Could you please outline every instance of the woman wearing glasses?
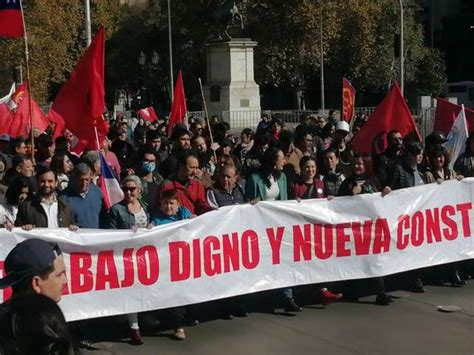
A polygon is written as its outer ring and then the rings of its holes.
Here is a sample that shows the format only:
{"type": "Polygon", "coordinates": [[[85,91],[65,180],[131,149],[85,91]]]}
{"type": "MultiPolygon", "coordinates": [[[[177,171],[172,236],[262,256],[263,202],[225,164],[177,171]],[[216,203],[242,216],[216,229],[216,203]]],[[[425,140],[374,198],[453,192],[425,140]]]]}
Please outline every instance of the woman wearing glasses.
{"type": "MultiPolygon", "coordinates": [[[[139,228],[145,228],[153,226],[148,222],[150,221],[146,206],[140,201],[140,197],[142,190],[142,184],[140,178],[135,175],[128,175],[122,181],[122,189],[124,193],[124,199],[120,202],[112,206],[110,212],[108,222],[108,229],[131,229],[135,231],[139,228]]],[[[131,339],[131,343],[134,345],[140,345],[144,343],[139,329],[137,313],[127,315],[129,323],[131,339]]]]}

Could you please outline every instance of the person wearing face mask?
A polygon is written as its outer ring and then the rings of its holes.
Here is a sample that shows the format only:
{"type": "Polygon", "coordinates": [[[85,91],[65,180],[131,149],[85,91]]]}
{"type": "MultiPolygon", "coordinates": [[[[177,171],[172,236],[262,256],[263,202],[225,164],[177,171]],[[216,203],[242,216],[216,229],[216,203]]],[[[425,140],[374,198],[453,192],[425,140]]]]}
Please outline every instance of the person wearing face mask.
{"type": "Polygon", "coordinates": [[[162,176],[157,172],[156,155],[151,147],[147,147],[142,150],[141,155],[140,165],[137,170],[138,174],[141,179],[143,187],[142,196],[142,200],[147,206],[151,206],[154,201],[158,187],[163,180],[162,176]]]}

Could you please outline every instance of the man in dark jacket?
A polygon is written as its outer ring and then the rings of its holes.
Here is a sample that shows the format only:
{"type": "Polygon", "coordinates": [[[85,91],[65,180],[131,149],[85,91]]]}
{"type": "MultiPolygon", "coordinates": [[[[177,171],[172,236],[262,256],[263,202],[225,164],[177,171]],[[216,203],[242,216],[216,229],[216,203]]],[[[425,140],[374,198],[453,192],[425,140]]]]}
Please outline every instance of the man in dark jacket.
{"type": "MultiPolygon", "coordinates": [[[[394,169],[393,174],[388,185],[384,190],[383,195],[390,191],[390,189],[400,189],[422,185],[424,184],[421,173],[419,172],[418,167],[421,163],[423,159],[423,146],[417,142],[412,142],[406,146],[406,156],[401,161],[401,163],[396,165],[394,169]]],[[[425,292],[424,286],[420,276],[420,270],[413,270],[405,273],[406,282],[408,283],[408,287],[410,291],[418,293],[425,292]]]]}
{"type": "Polygon", "coordinates": [[[388,146],[384,153],[379,155],[374,155],[373,159],[376,167],[376,174],[383,187],[389,183],[389,177],[395,168],[396,164],[400,163],[400,159],[402,155],[403,151],[403,141],[401,133],[398,131],[392,130],[387,135],[387,140],[388,146]]]}
{"type": "Polygon", "coordinates": [[[77,230],[74,220],[74,215],[70,206],[65,202],[57,198],[56,190],[57,184],[57,178],[54,172],[49,168],[42,167],[38,172],[37,177],[39,189],[38,194],[32,200],[23,202],[20,206],[16,220],[14,225],[22,227],[28,231],[35,227],[46,228],[52,228],[67,227],[71,230],[77,230]]]}
{"type": "Polygon", "coordinates": [[[60,302],[63,289],[67,281],[66,272],[63,256],[57,244],[50,243],[36,238],[30,238],[16,245],[7,256],[4,263],[5,272],[6,276],[0,280],[0,290],[11,286],[13,291],[11,299],[0,305],[0,354],[14,354],[18,353],[16,338],[20,332],[22,323],[16,323],[12,322],[16,309],[15,304],[19,301],[36,294],[45,296],[55,302],[60,302]]]}
{"type": "Polygon", "coordinates": [[[423,148],[421,144],[416,142],[412,142],[406,146],[406,155],[399,164],[395,165],[393,172],[388,184],[391,189],[399,189],[422,185],[424,184],[421,173],[418,168],[423,159],[423,148]]]}

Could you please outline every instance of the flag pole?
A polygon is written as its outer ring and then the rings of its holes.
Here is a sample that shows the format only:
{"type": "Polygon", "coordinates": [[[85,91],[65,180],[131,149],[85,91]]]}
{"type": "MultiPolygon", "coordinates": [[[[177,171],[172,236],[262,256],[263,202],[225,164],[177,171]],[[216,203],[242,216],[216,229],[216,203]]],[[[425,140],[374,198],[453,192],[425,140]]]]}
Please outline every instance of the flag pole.
{"type": "Polygon", "coordinates": [[[29,59],[29,55],[28,38],[26,28],[25,16],[24,15],[22,0],[20,0],[20,6],[23,25],[24,35],[25,60],[26,70],[27,83],[28,97],[28,114],[30,126],[30,133],[32,150],[31,153],[33,163],[35,163],[34,153],[35,147],[33,128],[32,108],[31,89],[30,82],[29,59]]]}
{"type": "MultiPolygon", "coordinates": [[[[202,97],[203,103],[206,119],[208,130],[209,130],[211,145],[213,145],[214,141],[209,119],[208,111],[203,89],[201,78],[199,77],[198,79],[201,93],[202,97]]],[[[217,162],[217,157],[215,151],[213,151],[214,153],[214,157],[216,160],[216,164],[217,162]]]]}

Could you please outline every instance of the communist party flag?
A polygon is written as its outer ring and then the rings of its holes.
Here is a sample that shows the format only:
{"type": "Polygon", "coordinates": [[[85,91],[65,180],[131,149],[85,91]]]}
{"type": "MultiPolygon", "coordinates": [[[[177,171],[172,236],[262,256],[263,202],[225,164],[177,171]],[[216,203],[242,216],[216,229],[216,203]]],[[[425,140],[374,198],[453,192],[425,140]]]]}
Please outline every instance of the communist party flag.
{"type": "Polygon", "coordinates": [[[0,120],[1,124],[0,130],[0,134],[8,134],[12,137],[28,137],[30,134],[31,128],[36,129],[40,132],[46,131],[49,126],[49,123],[44,113],[32,97],[31,100],[31,123],[30,120],[29,93],[27,89],[27,82],[25,82],[19,86],[11,96],[9,102],[1,104],[2,108],[0,110],[0,120]]]}
{"type": "Polygon", "coordinates": [[[72,73],[70,78],[61,88],[52,106],[49,116],[52,122],[59,126],[63,126],[63,121],[65,127],[81,140],[87,141],[87,149],[98,149],[108,132],[108,125],[102,116],[105,110],[104,69],[104,60],[105,32],[103,26],[95,36],[90,45],[81,58],[72,73]],[[99,145],[97,148],[97,139],[99,145]]]}
{"type": "Polygon", "coordinates": [[[24,37],[24,29],[22,12],[22,8],[20,2],[22,0],[0,0],[0,37],[24,37]]]}
{"type": "Polygon", "coordinates": [[[414,130],[420,142],[421,138],[411,113],[401,93],[398,83],[395,82],[390,92],[376,108],[369,118],[367,122],[354,137],[350,143],[355,152],[372,154],[372,146],[375,137],[383,132],[387,133],[393,130],[399,131],[403,138],[414,130]]]}
{"type": "Polygon", "coordinates": [[[187,112],[187,109],[185,95],[182,74],[181,70],[179,72],[174,93],[174,98],[172,104],[169,121],[168,128],[168,136],[170,136],[172,131],[173,127],[178,124],[183,123],[187,112]]]}
{"type": "Polygon", "coordinates": [[[354,114],[355,104],[355,96],[356,92],[354,88],[351,84],[350,81],[343,77],[343,84],[342,99],[343,103],[342,116],[343,120],[349,123],[352,119],[354,114]]]}

